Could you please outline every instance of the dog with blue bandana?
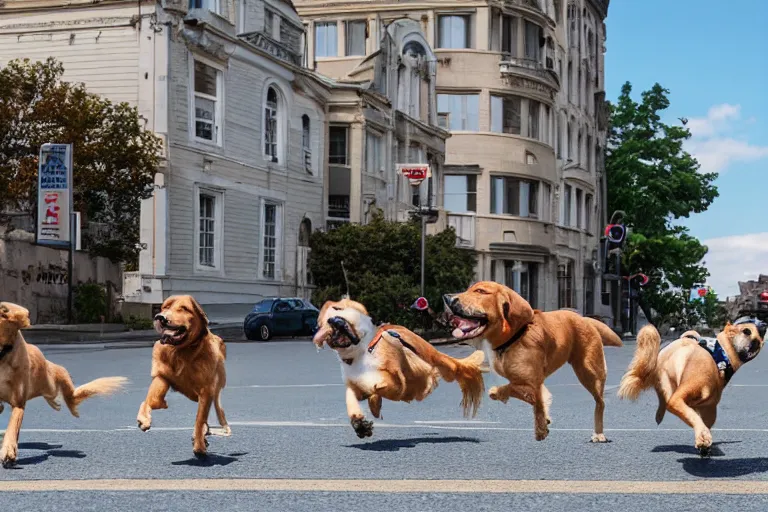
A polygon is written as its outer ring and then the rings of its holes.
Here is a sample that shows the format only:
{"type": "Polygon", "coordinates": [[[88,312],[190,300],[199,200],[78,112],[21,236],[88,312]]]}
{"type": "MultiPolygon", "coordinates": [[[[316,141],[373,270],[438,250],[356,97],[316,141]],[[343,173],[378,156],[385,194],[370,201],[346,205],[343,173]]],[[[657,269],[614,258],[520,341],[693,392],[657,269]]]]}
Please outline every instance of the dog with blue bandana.
{"type": "Polygon", "coordinates": [[[636,400],[642,391],[652,388],[656,390],[659,402],[655,421],[660,425],[667,409],[694,429],[696,447],[702,456],[709,456],[712,443],[711,429],[716,420],[717,408],[723,390],[734,374],[741,366],[755,358],[763,346],[766,324],[757,319],[743,318],[733,323],[729,322],[716,338],[704,338],[695,331],[687,331],[677,340],[659,350],[661,341],[659,333],[653,325],[644,326],[638,334],[635,356],[621,382],[618,393],[620,398],[636,400]]]}

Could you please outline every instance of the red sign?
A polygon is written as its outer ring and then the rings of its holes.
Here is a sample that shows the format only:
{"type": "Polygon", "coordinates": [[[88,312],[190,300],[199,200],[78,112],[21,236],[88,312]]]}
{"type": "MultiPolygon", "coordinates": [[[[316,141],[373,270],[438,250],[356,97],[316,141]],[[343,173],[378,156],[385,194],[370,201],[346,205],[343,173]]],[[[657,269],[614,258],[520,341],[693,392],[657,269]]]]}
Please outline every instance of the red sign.
{"type": "Polygon", "coordinates": [[[427,299],[423,297],[419,297],[414,303],[412,307],[420,311],[424,311],[428,309],[429,305],[427,299]]]}
{"type": "Polygon", "coordinates": [[[697,294],[698,292],[699,297],[705,297],[707,294],[707,289],[705,288],[699,288],[697,294]]]}
{"type": "Polygon", "coordinates": [[[398,172],[402,173],[405,177],[411,180],[424,180],[430,176],[430,166],[427,164],[397,164],[398,172]]]}

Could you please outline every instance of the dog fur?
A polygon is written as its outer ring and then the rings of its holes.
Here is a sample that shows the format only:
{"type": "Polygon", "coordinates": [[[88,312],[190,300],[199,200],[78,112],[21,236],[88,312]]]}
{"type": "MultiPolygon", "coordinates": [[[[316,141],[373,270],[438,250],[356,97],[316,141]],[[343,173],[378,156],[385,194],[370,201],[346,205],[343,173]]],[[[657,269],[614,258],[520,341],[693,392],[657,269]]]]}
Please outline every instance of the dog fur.
{"type": "Polygon", "coordinates": [[[375,327],[363,304],[347,299],[337,302],[326,302],[320,312],[318,319],[318,330],[313,340],[319,349],[326,345],[336,351],[341,363],[342,374],[346,385],[346,400],[348,416],[355,432],[360,438],[369,437],[373,432],[373,422],[366,420],[359,402],[366,399],[374,418],[381,418],[382,399],[407,402],[424,400],[438,384],[441,377],[448,382],[457,381],[462,392],[462,406],[465,416],[476,415],[484,391],[483,370],[484,353],[480,350],[463,359],[455,359],[438,351],[429,343],[405,327],[389,324],[375,327]],[[356,340],[345,335],[340,329],[347,329],[356,340]],[[374,347],[371,351],[368,346],[374,342],[374,347]]]}
{"type": "MultiPolygon", "coordinates": [[[[700,346],[697,340],[701,337],[694,331],[689,331],[660,351],[661,338],[656,328],[648,324],[638,332],[637,345],[634,357],[621,381],[618,394],[621,399],[636,400],[644,390],[655,388],[659,402],[655,421],[660,424],[668,410],[694,429],[695,445],[702,456],[709,455],[712,443],[711,429],[716,420],[718,403],[727,382],[723,371],[719,369],[708,350],[700,346]]],[[[756,325],[749,323],[734,325],[728,323],[717,339],[730,361],[734,373],[746,362],[757,356],[763,344],[756,325]]]]}
{"type": "Polygon", "coordinates": [[[18,452],[18,438],[27,401],[42,396],[53,409],[59,411],[62,407],[56,399],[60,393],[72,416],[79,417],[78,406],[85,400],[97,395],[108,395],[118,390],[128,382],[124,377],[108,377],[96,379],[80,386],[75,387],[69,374],[65,368],[46,360],[41,351],[36,346],[25,343],[21,330],[30,326],[29,311],[21,306],[3,301],[0,305],[0,413],[3,409],[2,401],[11,405],[10,419],[0,450],[0,461],[5,468],[15,465],[18,452]]]}
{"type": "Polygon", "coordinates": [[[552,396],[544,385],[545,379],[566,363],[570,363],[580,382],[592,395],[595,401],[593,442],[607,442],[603,431],[604,393],[607,371],[603,346],[622,346],[621,340],[608,326],[597,320],[585,317],[571,311],[542,312],[531,308],[527,301],[508,287],[494,282],[478,282],[462,293],[444,296],[447,318],[454,328],[453,337],[478,344],[487,339],[494,353],[493,367],[499,375],[509,380],[509,384],[492,387],[489,391],[489,398],[506,403],[511,396],[534,406],[535,438],[540,441],[547,437],[551,420],[549,413],[552,396]]]}
{"type": "Polygon", "coordinates": [[[165,397],[169,389],[177,391],[198,404],[193,436],[193,452],[198,458],[206,457],[208,442],[204,437],[212,433],[207,424],[211,405],[214,406],[221,430],[214,433],[224,436],[232,435],[221,404],[221,392],[226,384],[226,347],[221,338],[211,333],[208,327],[208,319],[201,307],[192,296],[170,296],[162,305],[160,313],[154,318],[155,328],[162,337],[154,345],[152,356],[151,383],[145,400],[140,406],[137,418],[139,428],[144,432],[151,428],[151,410],[168,408],[165,397]]]}

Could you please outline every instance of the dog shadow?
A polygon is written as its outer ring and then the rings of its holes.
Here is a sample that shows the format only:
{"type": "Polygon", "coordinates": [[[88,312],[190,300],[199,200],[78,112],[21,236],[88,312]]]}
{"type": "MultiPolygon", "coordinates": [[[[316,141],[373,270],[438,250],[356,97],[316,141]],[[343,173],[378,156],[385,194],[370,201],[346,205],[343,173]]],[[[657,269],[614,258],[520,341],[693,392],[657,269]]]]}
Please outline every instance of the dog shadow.
{"type": "MultiPolygon", "coordinates": [[[[685,455],[699,455],[699,451],[694,446],[688,445],[660,445],[651,450],[652,453],[677,453],[685,455]]],[[[719,447],[720,445],[740,443],[742,441],[724,441],[712,443],[710,456],[715,457],[721,457],[726,455],[719,447]]]]}
{"type": "Polygon", "coordinates": [[[54,445],[46,443],[39,443],[34,442],[30,443],[19,443],[18,450],[41,450],[45,453],[17,459],[16,463],[16,467],[40,464],[52,457],[56,457],[73,459],[81,459],[86,457],[85,453],[79,450],[62,450],[62,445],[54,445]]]}
{"type": "Polygon", "coordinates": [[[768,458],[762,457],[712,460],[712,459],[693,458],[677,459],[682,465],[684,471],[693,476],[703,478],[728,478],[768,472],[768,458]]]}
{"type": "Polygon", "coordinates": [[[379,440],[368,443],[362,443],[345,446],[348,448],[354,448],[365,451],[388,452],[396,452],[402,449],[413,448],[421,444],[436,444],[467,443],[478,444],[482,442],[479,438],[452,436],[450,437],[424,437],[404,439],[395,439],[379,440]]]}
{"type": "Polygon", "coordinates": [[[247,452],[240,452],[236,453],[233,453],[226,455],[221,454],[209,453],[206,457],[199,459],[196,456],[185,460],[172,462],[171,464],[177,466],[205,467],[226,466],[234,462],[239,461],[239,458],[247,454],[247,452]]]}

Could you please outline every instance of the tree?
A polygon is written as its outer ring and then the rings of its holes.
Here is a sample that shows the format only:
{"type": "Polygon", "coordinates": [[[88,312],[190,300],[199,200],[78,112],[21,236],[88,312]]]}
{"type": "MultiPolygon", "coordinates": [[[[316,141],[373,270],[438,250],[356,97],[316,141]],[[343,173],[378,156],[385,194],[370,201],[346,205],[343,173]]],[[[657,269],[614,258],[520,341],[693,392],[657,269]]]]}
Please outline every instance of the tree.
{"type": "Polygon", "coordinates": [[[70,143],[74,144],[73,167],[73,189],[74,211],[79,211],[84,222],[104,223],[107,227],[102,236],[90,239],[84,234],[91,255],[107,257],[114,261],[136,262],[138,257],[140,200],[151,195],[154,174],[159,162],[160,140],[151,132],[145,129],[137,110],[126,103],[114,104],[108,100],[87,92],[82,84],[73,84],[62,81],[63,66],[50,57],[46,62],[12,61],[0,71],[0,212],[26,212],[34,216],[36,212],[38,157],[40,146],[49,142],[70,143]]]}
{"type": "MultiPolygon", "coordinates": [[[[387,221],[380,215],[376,215],[368,225],[348,224],[328,232],[314,232],[310,241],[311,253],[309,267],[317,289],[313,297],[314,304],[320,306],[327,300],[338,300],[347,292],[341,262],[347,270],[351,298],[364,304],[375,322],[391,322],[413,327],[418,323],[418,316],[408,309],[420,293],[420,222],[401,223],[387,221]]],[[[442,302],[442,294],[466,289],[474,277],[475,258],[472,252],[457,248],[455,231],[451,229],[426,237],[425,293],[431,305],[437,309],[442,302]]]]}
{"type": "Polygon", "coordinates": [[[677,224],[677,220],[705,211],[719,194],[712,182],[717,178],[717,173],[700,173],[697,160],[683,149],[683,143],[692,136],[686,126],[674,126],[663,123],[660,114],[669,107],[668,90],[657,84],[642,94],[640,104],[631,99],[632,86],[625,82],[617,103],[610,106],[611,124],[606,152],[606,172],[609,211],[621,210],[626,214],[624,221],[631,229],[622,263],[624,273],[644,273],[650,277],[651,281],[640,297],[640,305],[650,322],[657,324],[670,318],[681,306],[675,295],[681,292],[685,296],[694,285],[704,283],[709,274],[701,262],[708,250],[686,228],[677,224]]]}

